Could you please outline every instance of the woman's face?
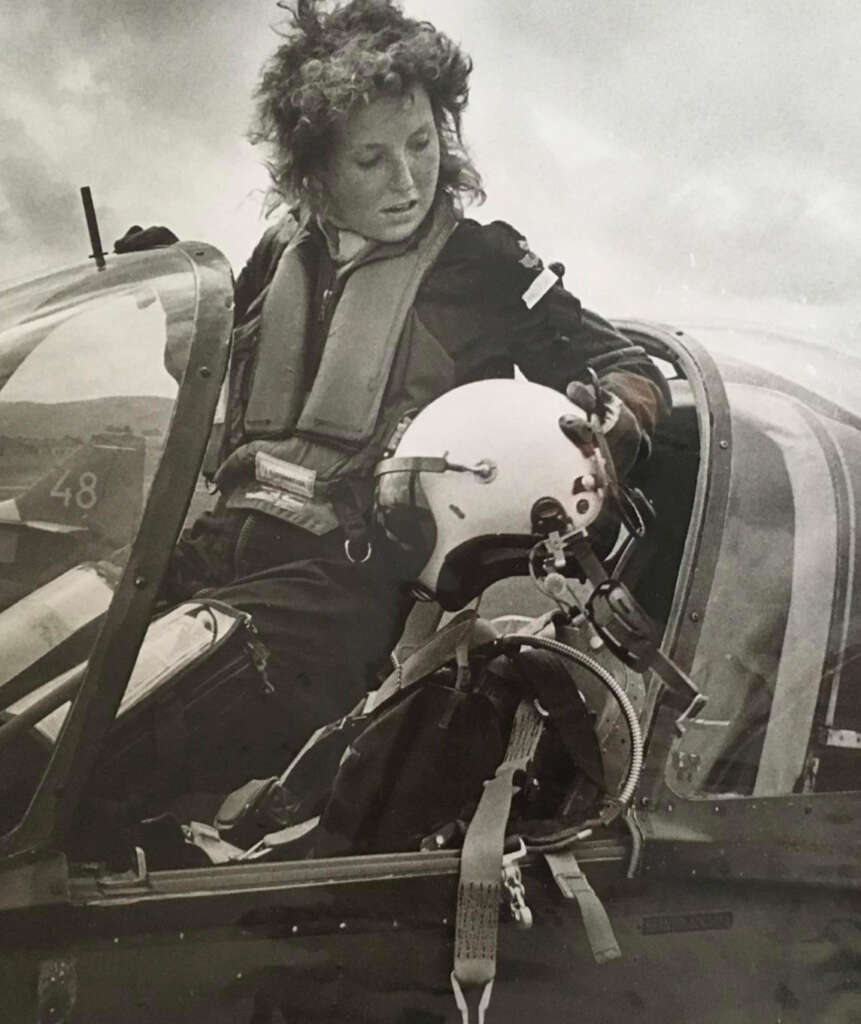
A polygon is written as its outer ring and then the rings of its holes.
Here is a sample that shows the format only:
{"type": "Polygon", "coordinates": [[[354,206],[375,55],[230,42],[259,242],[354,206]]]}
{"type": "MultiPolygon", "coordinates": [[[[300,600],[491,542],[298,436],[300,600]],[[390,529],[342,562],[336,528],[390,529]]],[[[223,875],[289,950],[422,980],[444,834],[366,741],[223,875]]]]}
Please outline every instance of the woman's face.
{"type": "Polygon", "coordinates": [[[322,177],[328,202],[325,214],[335,225],[380,242],[401,242],[413,233],[429,211],[435,196],[439,174],[440,152],[438,133],[427,93],[421,85],[410,87],[402,96],[379,98],[352,111],[337,130],[331,155],[322,177]]]}

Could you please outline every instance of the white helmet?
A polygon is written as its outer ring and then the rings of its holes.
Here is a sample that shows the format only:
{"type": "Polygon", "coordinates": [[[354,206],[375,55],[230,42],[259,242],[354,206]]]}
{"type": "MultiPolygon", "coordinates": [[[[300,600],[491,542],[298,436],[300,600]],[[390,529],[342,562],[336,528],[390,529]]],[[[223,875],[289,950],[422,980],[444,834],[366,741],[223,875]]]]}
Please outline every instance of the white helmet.
{"type": "Polygon", "coordinates": [[[420,412],[404,431],[393,456],[378,463],[375,512],[379,525],[405,556],[406,574],[448,609],[459,608],[494,580],[526,572],[528,554],[543,535],[582,532],[599,516],[607,489],[606,466],[598,444],[588,444],[589,430],[583,430],[584,443],[571,440],[571,426],[586,415],[563,395],[547,387],[520,380],[494,379],[463,385],[443,395],[420,412]]]}

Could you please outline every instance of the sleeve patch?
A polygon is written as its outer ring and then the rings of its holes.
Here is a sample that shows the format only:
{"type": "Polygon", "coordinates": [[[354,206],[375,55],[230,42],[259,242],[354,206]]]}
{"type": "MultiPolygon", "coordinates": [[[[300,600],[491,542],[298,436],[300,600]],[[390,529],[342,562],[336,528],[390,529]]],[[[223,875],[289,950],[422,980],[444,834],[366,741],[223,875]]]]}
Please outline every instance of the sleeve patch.
{"type": "Polygon", "coordinates": [[[525,238],[521,237],[517,241],[518,247],[522,250],[522,254],[518,261],[521,265],[527,269],[539,269],[543,266],[540,258],[529,248],[529,244],[525,238]]]}
{"type": "Polygon", "coordinates": [[[557,275],[548,268],[544,268],[534,279],[527,289],[522,295],[522,299],[526,307],[531,310],[558,281],[557,275]]]}

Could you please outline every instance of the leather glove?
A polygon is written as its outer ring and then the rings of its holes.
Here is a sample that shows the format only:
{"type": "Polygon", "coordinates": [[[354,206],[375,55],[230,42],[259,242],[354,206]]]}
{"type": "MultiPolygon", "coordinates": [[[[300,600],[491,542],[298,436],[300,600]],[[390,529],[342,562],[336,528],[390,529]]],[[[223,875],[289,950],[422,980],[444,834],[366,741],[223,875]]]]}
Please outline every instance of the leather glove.
{"type": "Polygon", "coordinates": [[[173,244],[180,239],[169,229],[163,226],[151,226],[145,229],[138,225],[132,225],[123,236],[114,242],[114,252],[118,254],[141,251],[173,244]]]}
{"type": "Polygon", "coordinates": [[[649,444],[636,418],[621,398],[601,386],[596,379],[591,385],[576,381],[567,384],[566,393],[569,400],[583,410],[592,429],[602,434],[612,457],[616,473],[620,478],[624,478],[637,461],[643,446],[649,444]]]}

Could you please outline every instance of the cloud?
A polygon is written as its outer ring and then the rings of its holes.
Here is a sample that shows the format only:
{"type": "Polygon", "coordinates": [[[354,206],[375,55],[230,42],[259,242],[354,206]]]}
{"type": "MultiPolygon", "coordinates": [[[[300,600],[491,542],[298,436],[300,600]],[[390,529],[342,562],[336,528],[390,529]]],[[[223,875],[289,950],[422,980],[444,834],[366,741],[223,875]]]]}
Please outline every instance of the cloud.
{"type": "Polygon", "coordinates": [[[243,259],[260,229],[260,196],[249,197],[266,182],[243,139],[250,110],[249,98],[263,53],[271,46],[274,5],[257,0],[239,5],[224,1],[207,4],[204,17],[198,5],[170,2],[96,0],[76,5],[56,2],[34,5],[16,2],[0,11],[0,32],[4,40],[4,59],[0,75],[0,116],[6,124],[2,170],[3,211],[0,215],[0,277],[24,267],[81,259],[86,241],[78,194],[80,185],[91,184],[105,241],[120,235],[132,221],[171,223],[186,237],[203,237],[231,250],[233,259],[243,259]]]}
{"type": "MultiPolygon", "coordinates": [[[[694,291],[725,303],[749,301],[848,304],[854,317],[861,306],[861,131],[856,115],[861,75],[850,41],[861,37],[861,8],[855,2],[829,0],[815,10],[794,0],[693,5],[679,0],[595,4],[584,0],[526,5],[510,0],[486,0],[468,9],[484,30],[477,42],[473,116],[467,124],[493,193],[497,186],[526,229],[569,263],[575,275],[603,296],[645,300],[658,289],[665,298],[694,291]]],[[[494,197],[488,207],[504,216],[494,197]]]]}
{"type": "MultiPolygon", "coordinates": [[[[725,0],[718,4],[692,4],[687,0],[548,0],[536,5],[514,0],[404,0],[408,13],[432,20],[462,44],[476,61],[465,131],[491,196],[480,219],[498,217],[516,224],[547,258],[568,263],[570,285],[588,302],[633,308],[655,300],[683,303],[690,294],[717,304],[814,304],[861,309],[861,126],[856,115],[861,73],[852,42],[861,37],[861,6],[854,0],[826,0],[814,9],[799,0],[725,0]]],[[[212,0],[203,6],[182,0],[90,0],[85,4],[7,0],[0,14],[5,59],[0,74],[0,115],[9,134],[0,166],[0,260],[82,258],[82,230],[77,193],[80,184],[92,184],[105,238],[117,237],[132,221],[168,223],[181,235],[207,238],[241,263],[261,230],[260,193],[267,183],[257,155],[243,140],[260,63],[278,41],[270,28],[280,15],[272,0],[212,0]]]]}
{"type": "Polygon", "coordinates": [[[81,221],[74,216],[79,200],[50,154],[36,144],[22,122],[3,119],[0,123],[0,194],[3,200],[3,210],[0,214],[0,241],[20,243],[20,256],[27,266],[27,251],[40,250],[57,254],[65,249],[61,241],[77,228],[80,233],[81,221]]]}

